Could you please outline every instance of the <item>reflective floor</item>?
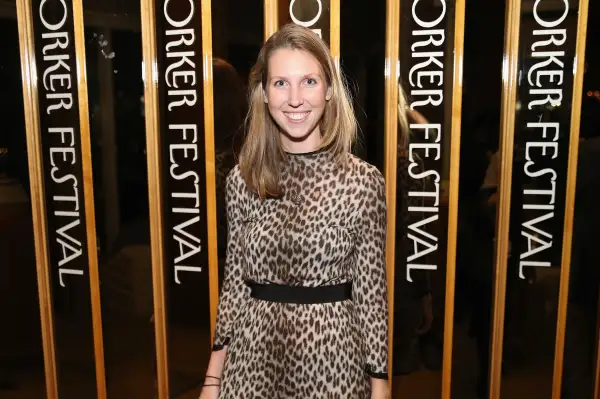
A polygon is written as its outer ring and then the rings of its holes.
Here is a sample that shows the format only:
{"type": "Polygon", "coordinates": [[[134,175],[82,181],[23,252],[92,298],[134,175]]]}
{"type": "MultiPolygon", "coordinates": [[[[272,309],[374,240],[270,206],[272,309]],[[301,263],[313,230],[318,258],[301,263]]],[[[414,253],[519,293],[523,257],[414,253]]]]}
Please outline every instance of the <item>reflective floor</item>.
{"type": "MultiPolygon", "coordinates": [[[[138,347],[125,346],[115,343],[109,347],[120,351],[119,355],[107,353],[107,362],[112,362],[116,359],[127,359],[111,368],[111,374],[108,378],[118,398],[150,398],[154,395],[151,391],[141,392],[140,387],[152,386],[153,382],[146,380],[148,372],[139,372],[148,368],[154,360],[151,355],[141,351],[149,343],[141,341],[153,338],[144,335],[148,327],[141,324],[136,325],[120,319],[119,332],[131,335],[130,340],[120,342],[140,342],[138,347]]],[[[198,340],[197,331],[172,330],[172,339],[175,344],[173,356],[178,357],[179,370],[174,371],[177,386],[181,387],[179,392],[173,392],[173,398],[182,399],[197,399],[199,382],[196,377],[202,374],[202,366],[193,361],[199,355],[191,352],[198,350],[198,342],[208,342],[208,338],[198,340]],[[186,384],[190,389],[185,389],[186,384]]],[[[454,364],[453,397],[463,399],[476,399],[475,387],[476,373],[476,358],[475,347],[468,335],[468,324],[465,320],[455,325],[456,348],[462,352],[461,364],[454,364]]],[[[549,371],[533,364],[529,364],[524,359],[508,371],[503,382],[503,398],[549,398],[552,393],[539,391],[549,371]]],[[[396,377],[393,382],[395,394],[394,398],[413,397],[421,399],[439,399],[439,390],[440,372],[420,371],[408,377],[396,377]]],[[[0,392],[0,398],[21,399],[41,398],[44,394],[43,369],[23,371],[14,375],[18,390],[0,392]]]]}

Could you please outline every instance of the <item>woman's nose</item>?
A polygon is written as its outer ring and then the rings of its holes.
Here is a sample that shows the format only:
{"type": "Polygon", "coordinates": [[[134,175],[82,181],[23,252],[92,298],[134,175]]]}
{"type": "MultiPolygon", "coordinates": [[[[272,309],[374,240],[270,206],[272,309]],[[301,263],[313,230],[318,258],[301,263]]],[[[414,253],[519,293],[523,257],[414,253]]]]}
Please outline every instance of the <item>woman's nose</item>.
{"type": "Polygon", "coordinates": [[[294,107],[298,107],[303,104],[303,97],[301,88],[293,86],[292,86],[289,92],[289,97],[288,102],[290,106],[294,107]]]}

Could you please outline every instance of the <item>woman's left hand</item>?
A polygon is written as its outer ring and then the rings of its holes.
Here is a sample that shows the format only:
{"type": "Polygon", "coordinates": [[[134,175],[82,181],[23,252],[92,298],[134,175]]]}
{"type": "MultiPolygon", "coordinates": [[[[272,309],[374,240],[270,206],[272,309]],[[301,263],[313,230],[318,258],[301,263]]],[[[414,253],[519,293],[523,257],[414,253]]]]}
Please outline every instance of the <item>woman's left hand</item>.
{"type": "Polygon", "coordinates": [[[371,381],[371,399],[391,399],[391,393],[389,387],[388,380],[372,378],[371,381]]]}

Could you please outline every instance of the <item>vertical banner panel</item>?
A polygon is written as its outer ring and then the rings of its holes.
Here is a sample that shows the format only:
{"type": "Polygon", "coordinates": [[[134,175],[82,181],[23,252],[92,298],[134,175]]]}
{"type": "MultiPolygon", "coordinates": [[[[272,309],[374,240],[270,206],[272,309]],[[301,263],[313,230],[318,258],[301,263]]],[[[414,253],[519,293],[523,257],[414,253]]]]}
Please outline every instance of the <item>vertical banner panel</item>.
{"type": "Polygon", "coordinates": [[[507,267],[503,343],[503,350],[493,355],[502,357],[502,377],[501,397],[513,397],[529,387],[535,390],[537,398],[560,397],[560,392],[553,392],[553,374],[560,378],[560,370],[554,370],[554,357],[562,355],[562,348],[555,352],[556,342],[564,340],[564,332],[557,336],[557,331],[564,331],[564,310],[559,312],[560,281],[569,282],[569,254],[561,260],[564,243],[568,243],[571,229],[565,230],[565,224],[572,216],[565,213],[567,169],[570,158],[578,153],[569,151],[571,136],[579,134],[570,129],[572,114],[577,31],[577,5],[576,0],[523,2],[520,17],[518,73],[515,118],[510,205],[507,267]],[[522,381],[523,386],[511,383],[518,378],[522,381]],[[557,319],[562,312],[562,320],[557,319]]]}
{"type": "Polygon", "coordinates": [[[164,285],[166,317],[169,385],[169,397],[177,396],[200,385],[210,356],[211,342],[211,323],[217,315],[211,304],[216,302],[217,252],[215,193],[215,183],[212,94],[212,37],[210,29],[211,17],[210,1],[197,2],[186,0],[155,0],[158,85],[158,98],[160,129],[158,144],[161,155],[160,162],[164,251],[164,285]]]}
{"type": "Polygon", "coordinates": [[[454,290],[457,200],[458,196],[458,164],[460,137],[462,39],[464,24],[455,32],[457,13],[464,19],[464,3],[444,0],[425,2],[405,0],[400,2],[400,82],[405,93],[399,97],[400,119],[407,117],[406,124],[398,131],[397,167],[395,279],[394,361],[397,372],[405,376],[400,386],[401,393],[409,397],[420,392],[429,397],[441,397],[442,355],[447,354],[445,398],[449,396],[451,366],[454,290]],[[452,179],[453,207],[449,209],[449,187],[452,179]],[[454,168],[450,168],[453,156],[454,168]]]}
{"type": "Polygon", "coordinates": [[[95,0],[83,0],[83,42],[85,46],[86,75],[81,78],[86,83],[89,114],[89,141],[93,171],[96,232],[99,276],[101,281],[100,292],[107,397],[154,397],[158,385],[154,329],[154,323],[159,323],[153,312],[152,271],[154,256],[151,252],[149,211],[147,158],[152,152],[146,149],[144,95],[142,68],[142,37],[140,29],[140,1],[112,2],[99,2],[95,0]]]}
{"type": "MultiPolygon", "coordinates": [[[[155,5],[156,11],[157,62],[159,81],[159,93],[162,165],[164,198],[165,242],[166,263],[165,278],[170,301],[168,313],[173,320],[177,319],[177,313],[186,310],[170,306],[177,301],[176,296],[182,292],[174,289],[190,285],[198,289],[201,282],[193,279],[201,275],[208,263],[208,252],[206,248],[206,177],[201,171],[205,168],[203,147],[204,129],[202,39],[201,10],[200,5],[188,0],[156,0],[155,5]]],[[[189,303],[198,313],[200,302],[189,303]]],[[[197,295],[189,300],[206,299],[197,295]]]]}
{"type": "MultiPolygon", "coordinates": [[[[278,27],[291,23],[300,25],[310,29],[322,38],[328,45],[332,45],[332,24],[331,19],[332,11],[331,7],[333,2],[332,0],[278,0],[277,4],[278,20],[278,27]]],[[[339,30],[339,22],[337,26],[339,30]]]]}
{"type": "MultiPolygon", "coordinates": [[[[86,216],[94,214],[91,199],[86,203],[84,196],[84,181],[82,157],[77,69],[74,36],[73,4],[68,2],[34,0],[32,4],[33,22],[33,39],[35,43],[35,75],[39,81],[38,85],[39,133],[42,153],[43,183],[45,194],[49,259],[49,283],[51,291],[58,373],[57,377],[60,396],[69,397],[97,397],[92,310],[91,304],[89,254],[95,260],[95,248],[88,254],[88,238],[86,230],[86,216]]],[[[91,184],[91,179],[85,183],[91,184]]]]}
{"type": "MultiPolygon", "coordinates": [[[[33,88],[26,80],[26,75],[22,76],[19,49],[19,23],[22,33],[27,29],[23,22],[13,15],[0,17],[0,33],[4,39],[0,61],[0,116],[4,127],[0,140],[0,320],[10,320],[10,328],[0,329],[0,388],[15,396],[44,397],[55,397],[55,392],[46,392],[44,373],[44,343],[53,344],[47,338],[47,329],[43,333],[40,323],[40,307],[42,297],[38,292],[38,283],[36,279],[36,247],[34,235],[34,221],[36,217],[32,214],[33,192],[28,185],[35,182],[34,173],[28,170],[28,161],[32,161],[36,154],[27,154],[27,130],[32,117],[31,111],[24,115],[24,101],[31,102],[32,98],[24,98],[23,86],[33,88]]],[[[21,43],[24,49],[27,45],[27,37],[21,36],[21,43]]],[[[52,351],[45,358],[51,361],[52,351]]],[[[22,64],[23,69],[28,68],[27,62],[22,64]]],[[[39,233],[37,239],[44,239],[39,233]]],[[[44,277],[40,272],[39,279],[44,277]]]]}

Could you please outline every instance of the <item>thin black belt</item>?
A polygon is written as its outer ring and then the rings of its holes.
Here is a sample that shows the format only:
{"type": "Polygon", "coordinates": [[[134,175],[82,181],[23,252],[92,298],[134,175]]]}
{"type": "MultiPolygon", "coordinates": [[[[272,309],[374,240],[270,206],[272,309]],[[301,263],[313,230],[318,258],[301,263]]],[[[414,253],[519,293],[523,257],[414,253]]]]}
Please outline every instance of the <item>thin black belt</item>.
{"type": "Polygon", "coordinates": [[[245,282],[251,289],[250,296],[255,299],[273,302],[299,304],[318,304],[336,302],[352,299],[352,284],[350,283],[314,287],[292,286],[273,284],[261,284],[254,282],[245,282]]]}

